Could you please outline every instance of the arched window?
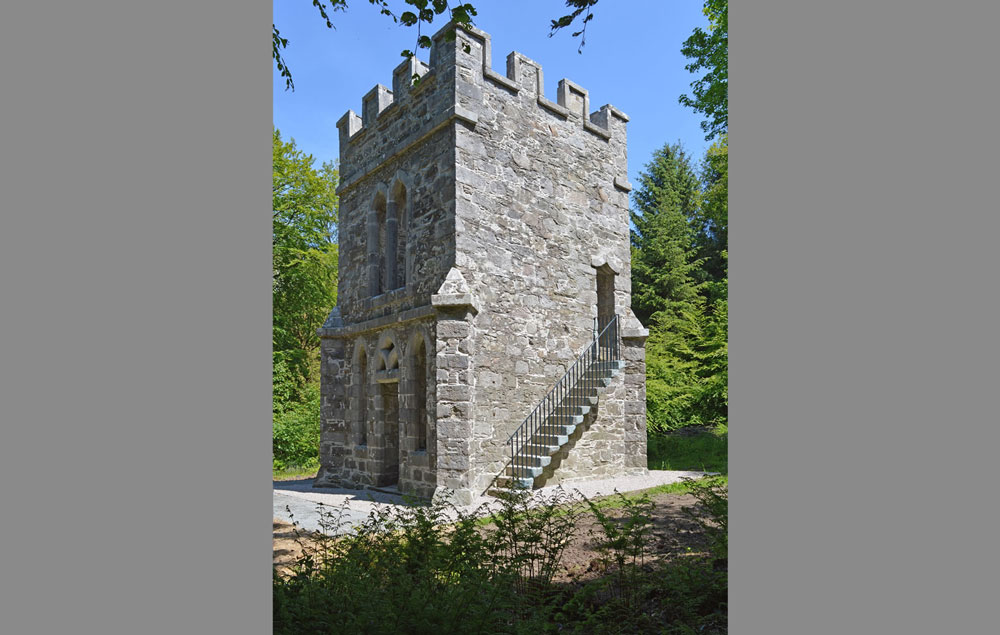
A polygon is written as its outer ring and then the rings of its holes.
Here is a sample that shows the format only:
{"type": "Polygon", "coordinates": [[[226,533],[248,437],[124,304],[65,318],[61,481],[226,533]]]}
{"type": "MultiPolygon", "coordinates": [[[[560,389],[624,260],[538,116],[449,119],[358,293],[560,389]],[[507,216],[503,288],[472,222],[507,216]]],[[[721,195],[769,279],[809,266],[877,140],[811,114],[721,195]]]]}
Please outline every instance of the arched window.
{"type": "Polygon", "coordinates": [[[423,337],[418,336],[412,349],[412,366],[414,370],[413,384],[414,388],[414,418],[415,428],[413,432],[415,439],[415,449],[424,452],[427,448],[427,432],[428,426],[427,395],[428,356],[423,337]]]}
{"type": "Polygon", "coordinates": [[[407,192],[406,187],[402,181],[397,179],[390,192],[387,215],[388,230],[385,256],[387,271],[391,274],[388,278],[392,289],[405,287],[406,281],[406,246],[407,228],[406,224],[407,192]]]}
{"type": "Polygon", "coordinates": [[[379,295],[387,291],[385,263],[383,256],[386,243],[386,208],[387,204],[384,187],[376,193],[369,211],[367,223],[367,257],[369,292],[371,296],[379,295]]]}
{"type": "Polygon", "coordinates": [[[354,393],[357,400],[356,416],[354,428],[356,443],[360,445],[367,445],[368,412],[368,388],[367,355],[363,345],[360,345],[357,357],[356,369],[354,375],[354,393]]]}

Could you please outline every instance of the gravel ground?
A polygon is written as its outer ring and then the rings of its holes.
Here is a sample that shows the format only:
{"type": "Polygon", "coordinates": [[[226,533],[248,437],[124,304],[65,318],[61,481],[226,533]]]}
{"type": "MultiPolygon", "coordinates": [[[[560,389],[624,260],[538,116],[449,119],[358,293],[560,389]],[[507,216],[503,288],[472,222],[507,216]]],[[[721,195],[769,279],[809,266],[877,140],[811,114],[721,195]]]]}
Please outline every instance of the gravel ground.
{"type": "MultiPolygon", "coordinates": [[[[274,481],[273,488],[274,518],[284,521],[295,521],[301,529],[334,534],[349,531],[350,524],[361,522],[375,507],[382,505],[399,506],[407,504],[401,495],[368,490],[353,490],[337,488],[313,488],[311,479],[291,481],[274,481]],[[337,528],[321,527],[320,509],[335,513],[342,509],[344,526],[337,528]]],[[[638,491],[691,478],[698,478],[710,473],[694,471],[670,471],[650,470],[646,476],[616,478],[565,484],[562,488],[570,492],[577,491],[590,498],[621,492],[638,491]]],[[[483,496],[462,511],[471,512],[478,509],[484,514],[496,503],[496,498],[483,496]]],[[[555,485],[534,491],[535,497],[543,497],[556,491],[555,485]]]]}

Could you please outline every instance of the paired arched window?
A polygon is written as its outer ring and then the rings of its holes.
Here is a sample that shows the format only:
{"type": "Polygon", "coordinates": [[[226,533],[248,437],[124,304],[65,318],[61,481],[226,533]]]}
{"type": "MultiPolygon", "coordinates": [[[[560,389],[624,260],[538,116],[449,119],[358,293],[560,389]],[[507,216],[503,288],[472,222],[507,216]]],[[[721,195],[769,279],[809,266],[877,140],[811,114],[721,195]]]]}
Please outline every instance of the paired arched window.
{"type": "Polygon", "coordinates": [[[397,174],[390,189],[380,187],[375,194],[369,215],[368,226],[368,259],[370,292],[372,296],[383,294],[389,291],[405,287],[406,283],[406,259],[409,210],[410,202],[405,177],[397,174]]]}

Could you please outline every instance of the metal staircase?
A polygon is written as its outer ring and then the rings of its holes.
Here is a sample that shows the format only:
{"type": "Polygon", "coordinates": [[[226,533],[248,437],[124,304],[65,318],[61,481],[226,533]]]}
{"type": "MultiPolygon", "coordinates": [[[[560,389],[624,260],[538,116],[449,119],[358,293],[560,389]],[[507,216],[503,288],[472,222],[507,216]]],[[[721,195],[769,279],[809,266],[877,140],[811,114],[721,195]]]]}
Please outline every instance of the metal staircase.
{"type": "Polygon", "coordinates": [[[540,402],[507,441],[510,448],[510,462],[501,478],[509,486],[530,489],[554,456],[568,442],[569,438],[591,410],[596,407],[600,393],[622,369],[619,321],[617,314],[607,318],[595,318],[594,337],[563,376],[540,402]]]}

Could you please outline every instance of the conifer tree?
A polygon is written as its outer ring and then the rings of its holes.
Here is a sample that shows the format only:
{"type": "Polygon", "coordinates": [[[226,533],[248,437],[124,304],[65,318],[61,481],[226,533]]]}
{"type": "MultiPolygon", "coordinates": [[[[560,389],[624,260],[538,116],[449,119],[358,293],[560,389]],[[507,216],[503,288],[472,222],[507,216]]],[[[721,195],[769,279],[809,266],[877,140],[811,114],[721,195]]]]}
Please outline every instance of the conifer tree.
{"type": "Polygon", "coordinates": [[[632,225],[632,291],[633,311],[651,330],[646,345],[647,377],[647,419],[650,432],[662,432],[689,425],[727,423],[728,381],[727,267],[725,246],[727,223],[725,201],[726,173],[718,158],[720,151],[715,145],[703,168],[704,189],[680,144],[668,144],[656,152],[639,179],[639,186],[633,196],[632,225]],[[718,272],[708,272],[705,267],[707,258],[716,258],[718,272]]]}
{"type": "Polygon", "coordinates": [[[675,317],[695,307],[699,301],[696,273],[701,263],[696,257],[693,246],[694,232],[691,222],[697,215],[700,204],[700,191],[698,179],[686,154],[679,144],[667,144],[655,152],[653,158],[639,177],[639,187],[633,197],[634,206],[630,215],[634,227],[631,233],[632,255],[632,309],[640,320],[646,323],[655,313],[667,311],[675,317]]]}

